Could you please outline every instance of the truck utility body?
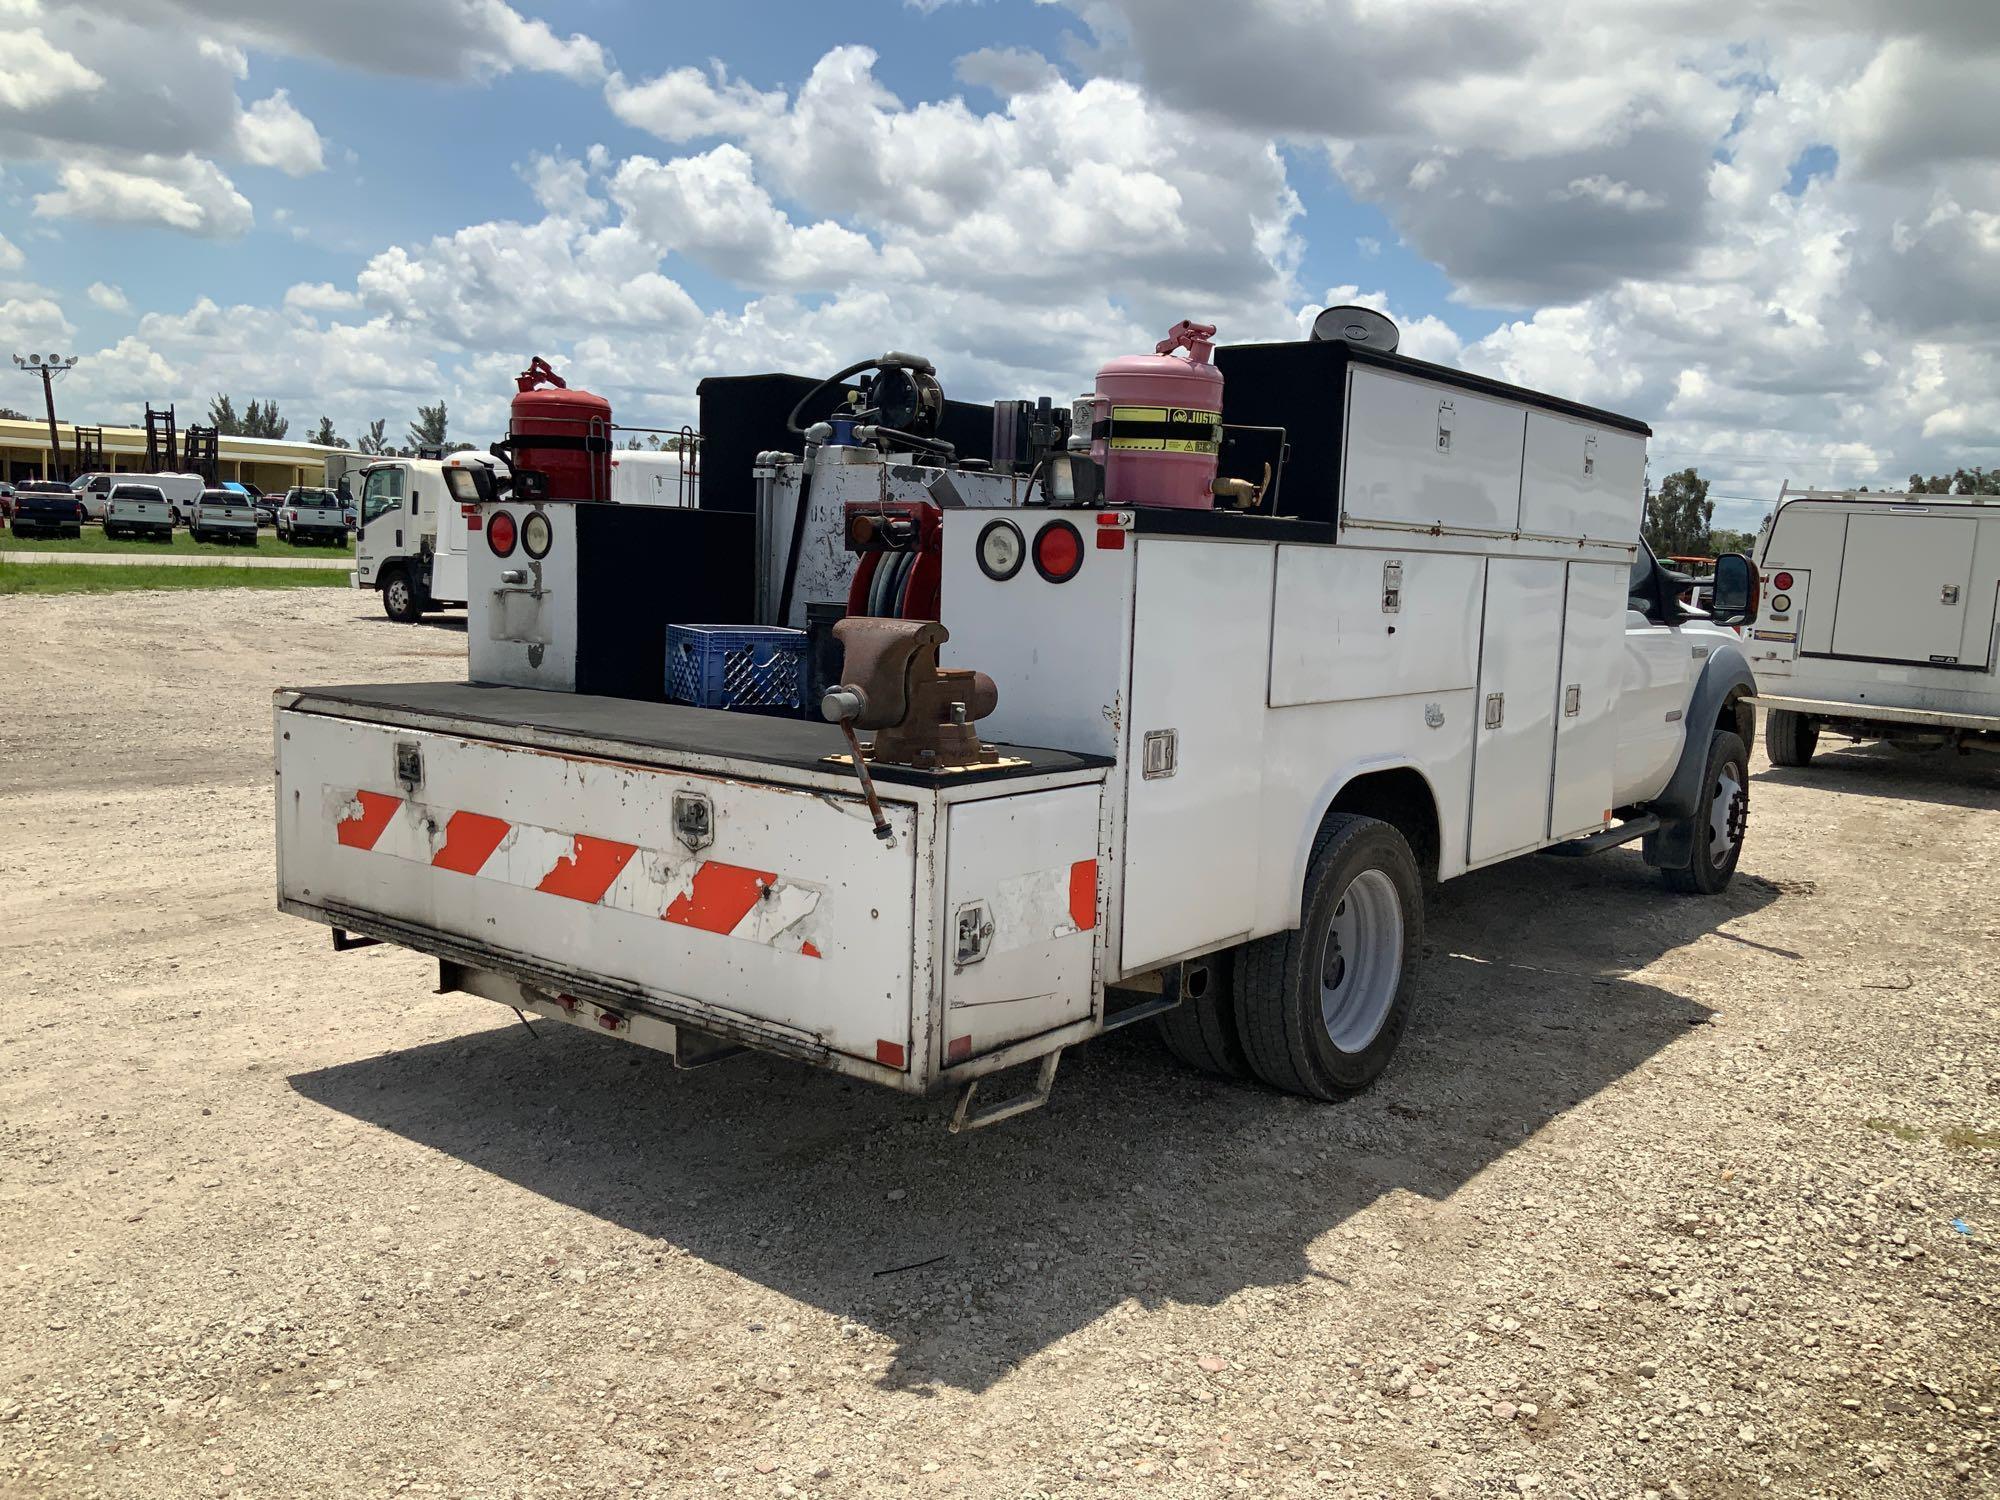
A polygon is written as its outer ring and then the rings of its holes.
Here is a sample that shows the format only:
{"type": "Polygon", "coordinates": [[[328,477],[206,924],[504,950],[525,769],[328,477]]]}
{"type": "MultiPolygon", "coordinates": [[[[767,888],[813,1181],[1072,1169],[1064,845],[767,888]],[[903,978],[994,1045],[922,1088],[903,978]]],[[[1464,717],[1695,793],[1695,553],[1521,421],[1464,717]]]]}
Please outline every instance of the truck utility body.
{"type": "Polygon", "coordinates": [[[2000,501],[1990,497],[1827,491],[1787,491],[1759,540],[1758,559],[1771,590],[1764,616],[1748,634],[1749,651],[1767,721],[1767,749],[1778,764],[1801,765],[1810,760],[1822,728],[1857,740],[1884,739],[1914,747],[2000,748],[2000,501]]]}
{"type": "MultiPolygon", "coordinates": [[[[437,956],[443,985],[702,1060],[733,1044],[773,1050],[919,1095],[966,1084],[958,1121],[981,1124],[1044,1099],[1063,1047],[1156,1013],[1222,1036],[1209,1051],[1167,1034],[1189,1060],[1323,1098],[1366,1086],[1396,1046],[1422,941],[1422,876],[1441,879],[1538,849],[1638,843],[1681,889],[1718,890],[1734,869],[1745,822],[1748,673],[1726,628],[1679,611],[1664,574],[1636,539],[1646,428],[1394,357],[1269,345],[1225,352],[1224,370],[1250,390],[1297,380],[1340,439],[1283,481],[1287,517],[1194,510],[977,503],[949,482],[940,530],[945,666],[991,675],[999,704],[980,725],[991,759],[951,768],[872,762],[876,813],[834,726],[580,692],[589,571],[575,562],[598,507],[515,498],[477,505],[468,559],[473,683],[288,690],[277,697],[279,895],[285,910],[437,956]],[[1023,1100],[972,1113],[972,1081],[1035,1058],[1043,1070],[1023,1100]]],[[[767,585],[785,540],[813,525],[824,446],[804,461],[762,453],[769,491],[812,499],[762,516],[758,543],[732,559],[766,619],[798,612],[767,585]]],[[[938,460],[862,447],[830,455],[843,476],[874,461],[906,472],[938,460]]],[[[704,567],[714,572],[731,534],[712,532],[704,567]]],[[[691,526],[700,513],[652,512],[658,525],[691,526]]]]}

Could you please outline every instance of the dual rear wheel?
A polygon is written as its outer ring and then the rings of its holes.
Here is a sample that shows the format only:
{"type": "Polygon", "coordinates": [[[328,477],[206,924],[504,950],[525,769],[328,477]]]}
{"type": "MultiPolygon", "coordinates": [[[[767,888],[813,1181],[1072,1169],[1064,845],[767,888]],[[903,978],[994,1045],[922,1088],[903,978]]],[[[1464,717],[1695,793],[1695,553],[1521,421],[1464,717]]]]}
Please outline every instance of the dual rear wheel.
{"type": "Polygon", "coordinates": [[[1415,857],[1402,834],[1386,821],[1336,814],[1321,831],[1309,864],[1299,928],[1267,937],[1182,970],[1183,1002],[1160,1021],[1163,1040],[1184,1063],[1219,1076],[1256,1079],[1273,1088],[1327,1101],[1363,1090],[1384,1070],[1408,1021],[1423,942],[1424,916],[1421,881],[1415,857]]]}

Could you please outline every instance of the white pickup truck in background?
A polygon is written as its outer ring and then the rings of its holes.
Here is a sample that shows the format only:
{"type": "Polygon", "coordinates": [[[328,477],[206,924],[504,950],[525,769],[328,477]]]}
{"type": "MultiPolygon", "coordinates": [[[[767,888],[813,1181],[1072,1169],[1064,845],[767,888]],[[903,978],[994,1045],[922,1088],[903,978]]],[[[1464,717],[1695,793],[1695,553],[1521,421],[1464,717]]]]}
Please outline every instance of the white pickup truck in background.
{"type": "Polygon", "coordinates": [[[106,489],[102,519],[106,538],[141,537],[170,542],[176,522],[175,508],[158,486],[150,483],[121,482],[106,489]]]}
{"type": "MultiPolygon", "coordinates": [[[[759,455],[783,504],[760,502],[756,537],[684,545],[706,513],[504,497],[482,473],[468,564],[472,681],[283,690],[275,707],[279,905],[356,940],[392,941],[439,958],[441,985],[698,1061],[751,1046],[914,1094],[962,1090],[954,1127],[986,1124],[1046,1101],[1063,1048],[1148,1018],[1191,1065],[1325,1100],[1368,1086],[1406,1028],[1422,959],[1426,884],[1547,848],[1588,854],[1637,841],[1676,891],[1719,892],[1735,872],[1747,823],[1751,676],[1729,626],[1755,619],[1755,572],[1741,556],[1718,564],[1716,618],[1690,615],[1638,535],[1647,428],[1639,422],[1362,346],[1334,341],[1221,349],[1224,412],[1136,419],[1117,440],[1216,452],[1211,432],[1292,433],[1279,515],[1089,502],[1077,454],[1045,457],[1014,500],[964,498],[1008,487],[901,430],[810,426],[804,456],[759,455]],[[590,651],[619,648],[616,585],[638,576],[660,600],[855,539],[918,549],[937,520],[943,626],[868,617],[837,626],[945,635],[943,675],[918,651],[906,678],[842,680],[829,711],[882,713],[867,784],[833,724],[575,691],[590,651]],[[913,723],[961,738],[980,716],[985,756],[950,764],[884,752],[913,723]],[[1038,1077],[1021,1097],[974,1110],[978,1080],[1028,1062],[1038,1077]],[[626,560],[586,555],[616,512],[626,560]],[[945,718],[893,721],[898,693],[945,718]]],[[[838,607],[851,580],[826,575],[804,604],[838,607]]],[[[746,626],[792,617],[789,585],[746,626]]],[[[922,362],[884,355],[883,378],[922,362]]]]}
{"type": "Polygon", "coordinates": [[[189,520],[191,537],[198,543],[258,545],[258,530],[252,498],[243,490],[214,487],[201,492],[189,520]]]}
{"type": "Polygon", "coordinates": [[[1766,720],[1766,750],[1776,765],[1801,767],[1810,761],[1824,732],[1916,750],[2000,751],[2000,515],[2000,498],[1970,496],[1786,489],[1760,538],[1756,555],[1768,588],[1763,619],[1745,636],[1766,720]]]}
{"type": "Polygon", "coordinates": [[[294,544],[319,543],[344,546],[348,537],[343,501],[334,490],[321,487],[295,487],[287,491],[275,514],[274,529],[278,538],[294,544]]]}

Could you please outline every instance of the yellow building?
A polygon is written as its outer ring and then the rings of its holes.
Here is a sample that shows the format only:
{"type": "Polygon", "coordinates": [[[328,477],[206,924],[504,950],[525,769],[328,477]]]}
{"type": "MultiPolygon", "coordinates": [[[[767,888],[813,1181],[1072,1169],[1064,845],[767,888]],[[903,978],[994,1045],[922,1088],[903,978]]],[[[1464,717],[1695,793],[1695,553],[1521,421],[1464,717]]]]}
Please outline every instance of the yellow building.
{"type": "MultiPolygon", "coordinates": [[[[263,491],[281,491],[296,485],[318,486],[324,483],[326,455],[345,451],[299,441],[223,436],[217,438],[218,480],[244,482],[263,491]]],[[[46,420],[0,419],[0,477],[12,481],[42,477],[48,460],[49,434],[46,420]]],[[[102,463],[95,466],[122,472],[138,472],[146,469],[146,435],[143,427],[118,427],[102,426],[102,463]]],[[[73,477],[75,436],[71,423],[58,422],[57,431],[62,447],[56,468],[64,477],[73,477]]],[[[169,470],[181,468],[178,457],[169,470]]]]}

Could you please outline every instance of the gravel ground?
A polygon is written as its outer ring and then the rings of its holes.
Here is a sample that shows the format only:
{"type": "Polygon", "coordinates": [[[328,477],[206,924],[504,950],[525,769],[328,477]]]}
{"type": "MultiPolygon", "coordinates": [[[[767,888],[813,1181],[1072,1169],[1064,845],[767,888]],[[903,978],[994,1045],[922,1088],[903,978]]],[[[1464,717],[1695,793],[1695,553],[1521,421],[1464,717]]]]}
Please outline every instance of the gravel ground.
{"type": "Polygon", "coordinates": [[[653,1054],[442,995],[425,961],[386,947],[336,957],[323,931],[272,910],[269,691],[279,683],[457,675],[462,630],[394,627],[354,594],[230,592],[0,600],[8,663],[0,689],[0,1308],[0,1494],[47,1496],[1163,1495],[1997,1495],[2000,973],[2000,774],[1976,764],[1837,751],[1803,773],[1758,768],[1745,872],[1722,899],[1670,899],[1634,854],[1522,862],[1448,884],[1437,894],[1425,991],[1398,1065],[1369,1096],[1332,1108],[1186,1075],[1149,1036],[1119,1035],[1072,1054],[1049,1109],[966,1139],[946,1135],[943,1111],[782,1063],[746,1059],[683,1075],[653,1054]]]}

